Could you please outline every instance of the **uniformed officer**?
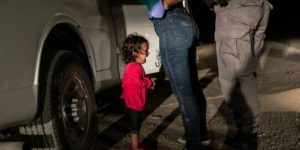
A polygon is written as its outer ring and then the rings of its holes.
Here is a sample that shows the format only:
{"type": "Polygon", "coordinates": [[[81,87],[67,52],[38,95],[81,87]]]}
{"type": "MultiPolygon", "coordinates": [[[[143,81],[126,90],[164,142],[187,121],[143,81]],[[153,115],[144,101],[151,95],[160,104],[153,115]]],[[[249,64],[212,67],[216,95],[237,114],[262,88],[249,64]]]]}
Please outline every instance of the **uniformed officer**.
{"type": "Polygon", "coordinates": [[[264,43],[265,33],[267,27],[270,10],[273,6],[266,0],[206,0],[209,7],[213,9],[216,15],[215,30],[215,36],[217,55],[219,74],[219,79],[221,87],[225,100],[233,110],[238,130],[236,137],[237,145],[239,149],[257,149],[257,136],[259,121],[260,110],[259,107],[257,87],[255,71],[256,71],[256,63],[264,43]]]}

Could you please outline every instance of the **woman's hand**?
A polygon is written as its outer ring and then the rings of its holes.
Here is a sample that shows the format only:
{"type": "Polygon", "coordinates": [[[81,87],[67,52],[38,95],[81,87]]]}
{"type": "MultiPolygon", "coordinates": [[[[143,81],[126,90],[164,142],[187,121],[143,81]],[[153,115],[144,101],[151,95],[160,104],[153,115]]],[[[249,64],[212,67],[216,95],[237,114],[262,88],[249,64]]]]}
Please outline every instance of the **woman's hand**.
{"type": "Polygon", "coordinates": [[[156,2],[152,7],[148,14],[150,18],[162,18],[164,15],[165,11],[165,7],[162,2],[161,0],[160,0],[156,2]]]}

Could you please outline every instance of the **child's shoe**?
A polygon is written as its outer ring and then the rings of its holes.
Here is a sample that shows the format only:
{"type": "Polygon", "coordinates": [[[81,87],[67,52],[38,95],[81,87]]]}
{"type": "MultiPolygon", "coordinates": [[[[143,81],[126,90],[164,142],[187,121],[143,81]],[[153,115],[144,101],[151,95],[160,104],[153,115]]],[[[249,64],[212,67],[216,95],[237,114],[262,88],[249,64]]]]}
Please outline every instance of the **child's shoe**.
{"type": "Polygon", "coordinates": [[[147,150],[148,149],[146,144],[140,143],[139,144],[137,150],[147,150]]]}
{"type": "Polygon", "coordinates": [[[135,149],[132,148],[130,143],[129,146],[128,144],[129,150],[147,150],[146,146],[147,147],[145,144],[139,143],[138,147],[135,149]]]}

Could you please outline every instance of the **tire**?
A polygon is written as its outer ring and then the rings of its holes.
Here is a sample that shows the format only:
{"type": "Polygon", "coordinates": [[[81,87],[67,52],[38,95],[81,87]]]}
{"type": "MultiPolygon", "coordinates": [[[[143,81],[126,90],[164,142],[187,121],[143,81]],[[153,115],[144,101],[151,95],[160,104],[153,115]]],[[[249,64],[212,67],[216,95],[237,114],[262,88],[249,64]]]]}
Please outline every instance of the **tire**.
{"type": "Polygon", "coordinates": [[[36,131],[32,131],[32,136],[43,134],[43,140],[38,141],[35,137],[33,143],[31,140],[31,148],[47,147],[62,150],[88,150],[96,148],[95,147],[98,123],[96,114],[97,108],[94,92],[89,75],[85,69],[81,59],[71,52],[62,49],[54,54],[49,65],[48,73],[45,78],[46,80],[45,85],[44,93],[42,97],[44,102],[42,112],[36,121],[25,127],[25,131],[38,130],[36,131]],[[43,144],[35,144],[42,141],[43,144]]]}

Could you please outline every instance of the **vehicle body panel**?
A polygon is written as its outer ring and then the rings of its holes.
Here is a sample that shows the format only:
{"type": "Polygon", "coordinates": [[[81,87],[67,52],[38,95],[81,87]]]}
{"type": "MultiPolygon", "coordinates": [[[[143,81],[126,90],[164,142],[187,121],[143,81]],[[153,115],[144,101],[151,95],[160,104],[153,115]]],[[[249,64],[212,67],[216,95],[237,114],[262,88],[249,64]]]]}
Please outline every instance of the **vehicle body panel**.
{"type": "Polygon", "coordinates": [[[111,76],[106,78],[118,78],[118,75],[112,75],[117,73],[117,64],[112,65],[109,59],[115,57],[106,57],[111,55],[111,45],[105,43],[110,43],[110,31],[107,22],[99,13],[97,2],[92,0],[82,0],[78,1],[66,0],[29,0],[25,1],[9,0],[4,0],[0,2],[0,18],[1,22],[0,35],[0,66],[1,70],[0,77],[0,110],[4,111],[0,115],[0,129],[10,126],[16,122],[29,121],[36,115],[37,107],[38,74],[39,70],[40,58],[43,48],[43,43],[51,29],[56,25],[60,23],[65,23],[73,27],[83,40],[88,54],[91,67],[93,71],[96,86],[95,90],[100,87],[100,75],[102,71],[110,70],[111,76]],[[13,109],[19,112],[11,111],[13,109]],[[12,119],[3,119],[9,117],[12,119]],[[99,55],[103,53],[104,55],[99,55]]]}
{"type": "Polygon", "coordinates": [[[134,5],[123,5],[123,10],[125,18],[125,25],[127,33],[127,34],[136,33],[140,34],[146,38],[148,40],[149,44],[149,54],[150,54],[147,58],[146,63],[142,66],[147,69],[145,74],[149,74],[159,72],[161,65],[159,53],[159,46],[158,37],[154,31],[154,26],[152,22],[148,19],[147,14],[147,9],[145,5],[138,5],[132,4],[134,5]],[[136,17],[131,17],[131,16],[135,16],[136,17]]]}
{"type": "Polygon", "coordinates": [[[124,65],[120,53],[120,48],[125,37],[129,34],[135,32],[144,36],[149,40],[150,46],[150,55],[147,62],[144,66],[147,73],[157,73],[160,67],[160,60],[153,60],[158,58],[158,39],[153,29],[152,23],[148,20],[145,6],[139,4],[137,7],[138,12],[133,12],[127,9],[132,6],[123,6],[128,1],[92,0],[27,0],[23,1],[13,0],[1,0],[0,5],[0,18],[1,22],[0,35],[0,110],[3,110],[0,114],[0,129],[17,126],[32,120],[37,114],[39,100],[38,98],[39,88],[44,85],[39,85],[40,66],[42,62],[42,57],[44,49],[44,44],[53,28],[60,24],[64,24],[70,27],[81,39],[87,55],[89,68],[90,68],[94,87],[94,92],[99,92],[106,87],[120,83],[120,78],[122,74],[124,65]],[[133,13],[137,13],[133,17],[133,13]]]}

